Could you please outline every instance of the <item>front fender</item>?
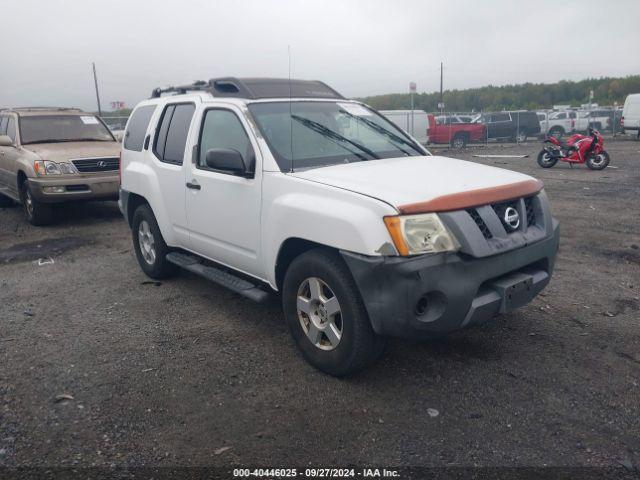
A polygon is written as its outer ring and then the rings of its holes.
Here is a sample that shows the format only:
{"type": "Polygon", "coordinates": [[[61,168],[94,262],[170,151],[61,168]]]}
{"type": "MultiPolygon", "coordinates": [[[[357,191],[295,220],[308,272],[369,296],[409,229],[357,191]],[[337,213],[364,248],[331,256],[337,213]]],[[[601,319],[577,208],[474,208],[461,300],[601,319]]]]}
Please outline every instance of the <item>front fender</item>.
{"type": "Polygon", "coordinates": [[[281,189],[284,184],[281,179],[273,179],[265,176],[265,201],[263,205],[263,248],[267,278],[272,287],[276,288],[276,263],[281,247],[287,239],[297,238],[337,249],[372,256],[395,254],[395,248],[383,220],[384,216],[397,214],[396,210],[384,202],[352,192],[291,177],[287,178],[291,191],[272,196],[268,193],[281,189]]]}

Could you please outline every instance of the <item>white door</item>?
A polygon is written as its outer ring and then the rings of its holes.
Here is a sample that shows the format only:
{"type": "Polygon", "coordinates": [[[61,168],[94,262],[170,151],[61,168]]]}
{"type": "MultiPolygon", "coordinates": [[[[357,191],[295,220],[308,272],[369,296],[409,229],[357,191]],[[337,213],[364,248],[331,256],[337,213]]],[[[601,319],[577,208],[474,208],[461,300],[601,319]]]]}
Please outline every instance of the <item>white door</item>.
{"type": "Polygon", "coordinates": [[[194,103],[171,103],[164,106],[153,141],[150,154],[154,165],[154,171],[158,184],[150,190],[157,192],[155,201],[163,203],[162,208],[158,208],[157,212],[166,212],[167,218],[159,221],[159,225],[165,225],[167,221],[171,226],[170,235],[175,235],[174,239],[168,236],[168,243],[175,246],[182,246],[188,243],[188,232],[185,208],[185,176],[183,163],[190,161],[191,153],[186,151],[188,137],[196,108],[194,103]]]}
{"type": "Polygon", "coordinates": [[[197,145],[191,162],[186,171],[186,208],[189,231],[189,246],[191,250],[218,262],[262,279],[264,274],[259,262],[260,235],[262,162],[259,151],[241,112],[233,106],[225,105],[215,106],[208,106],[198,115],[199,125],[197,145]],[[211,168],[206,163],[207,152],[212,149],[233,149],[241,154],[249,171],[254,172],[245,176],[211,168]]]}

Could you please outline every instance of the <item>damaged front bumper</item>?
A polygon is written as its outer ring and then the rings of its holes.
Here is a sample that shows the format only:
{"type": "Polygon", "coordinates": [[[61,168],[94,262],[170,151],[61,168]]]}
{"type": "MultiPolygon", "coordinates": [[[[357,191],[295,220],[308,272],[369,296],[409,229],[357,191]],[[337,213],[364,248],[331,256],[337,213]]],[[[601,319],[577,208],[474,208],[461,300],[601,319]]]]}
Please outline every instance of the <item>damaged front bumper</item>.
{"type": "Polygon", "coordinates": [[[374,330],[377,334],[398,337],[423,338],[435,333],[446,333],[481,323],[499,314],[509,312],[530,302],[548,283],[551,277],[559,242],[559,225],[553,220],[552,234],[532,244],[506,252],[477,259],[461,253],[451,254],[422,255],[414,257],[366,256],[345,251],[341,252],[358,286],[374,330]]]}

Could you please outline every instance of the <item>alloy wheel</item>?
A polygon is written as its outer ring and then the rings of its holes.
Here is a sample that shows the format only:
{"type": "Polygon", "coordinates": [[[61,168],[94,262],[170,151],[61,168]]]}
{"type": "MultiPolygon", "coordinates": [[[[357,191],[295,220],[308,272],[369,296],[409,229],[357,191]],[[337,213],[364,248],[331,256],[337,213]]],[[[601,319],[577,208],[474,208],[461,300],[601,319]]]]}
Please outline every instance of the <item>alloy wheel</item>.
{"type": "Polygon", "coordinates": [[[153,265],[155,261],[156,257],[155,244],[155,240],[150,228],[149,224],[146,220],[142,220],[139,225],[138,232],[138,236],[139,244],[142,255],[144,259],[149,265],[153,265]]]}
{"type": "Polygon", "coordinates": [[[338,346],[342,337],[343,327],[341,308],[338,299],[330,287],[322,280],[316,277],[311,277],[304,280],[298,288],[297,303],[297,313],[300,324],[306,336],[313,345],[322,350],[333,350],[338,346]]]}

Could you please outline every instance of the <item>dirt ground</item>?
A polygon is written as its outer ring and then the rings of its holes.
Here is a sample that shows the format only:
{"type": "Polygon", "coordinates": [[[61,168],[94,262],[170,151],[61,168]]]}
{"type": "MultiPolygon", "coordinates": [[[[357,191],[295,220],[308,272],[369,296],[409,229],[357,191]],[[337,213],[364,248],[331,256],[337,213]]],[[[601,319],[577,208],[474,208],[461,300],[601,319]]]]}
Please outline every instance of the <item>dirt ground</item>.
{"type": "Polygon", "coordinates": [[[606,140],[613,166],[600,173],[564,164],[545,171],[534,162],[540,145],[536,140],[520,146],[499,144],[457,152],[438,151],[448,155],[524,172],[543,180],[562,230],[561,245],[555,275],[544,293],[526,307],[478,328],[422,343],[393,340],[380,363],[354,378],[336,379],[319,373],[304,362],[291,341],[277,300],[265,308],[188,273],[158,284],[148,280],[136,264],[129,231],[114,202],[64,206],[54,227],[38,228],[27,226],[18,207],[0,209],[0,466],[305,466],[328,467],[349,465],[510,466],[613,466],[630,469],[640,464],[640,141],[606,140]],[[472,154],[528,154],[529,158],[478,159],[472,154]]]}

